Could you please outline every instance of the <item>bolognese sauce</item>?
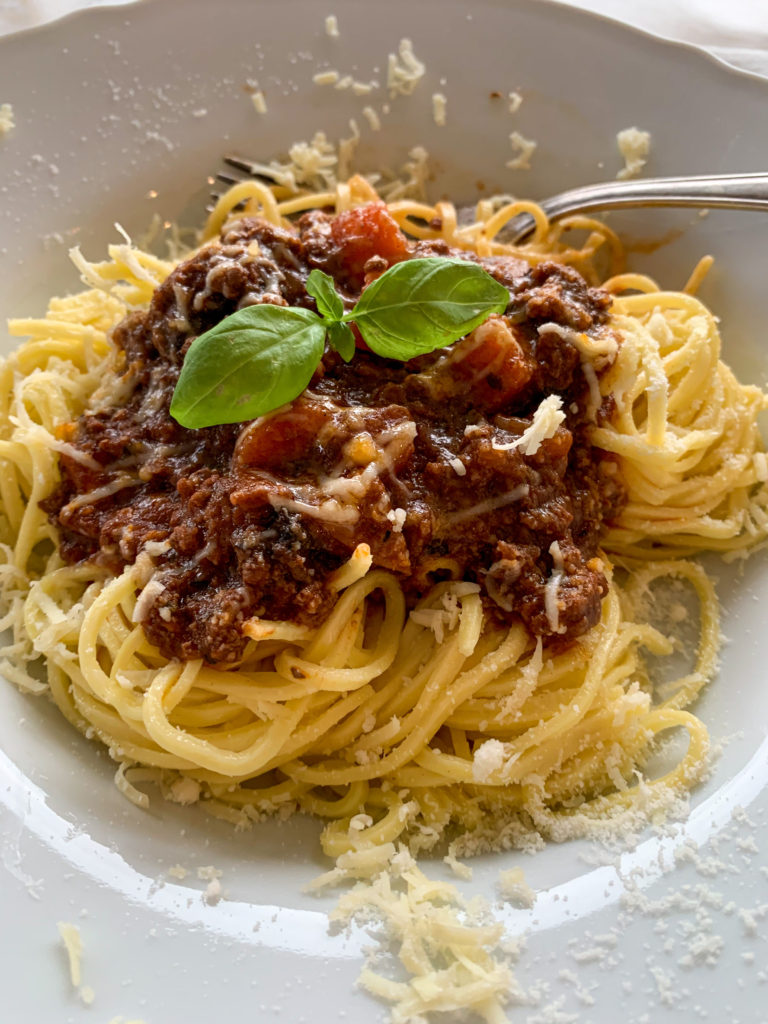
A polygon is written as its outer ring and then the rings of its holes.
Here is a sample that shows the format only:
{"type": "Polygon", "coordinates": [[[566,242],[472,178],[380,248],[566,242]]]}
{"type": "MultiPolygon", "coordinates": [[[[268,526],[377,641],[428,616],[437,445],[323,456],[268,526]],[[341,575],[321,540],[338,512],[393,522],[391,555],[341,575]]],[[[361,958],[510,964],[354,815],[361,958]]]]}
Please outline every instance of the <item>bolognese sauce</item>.
{"type": "Polygon", "coordinates": [[[412,603],[439,578],[461,578],[479,584],[487,613],[500,624],[518,620],[548,642],[569,643],[596,624],[607,585],[597,546],[603,524],[617,515],[625,498],[616,460],[589,443],[589,427],[611,410],[595,401],[573,331],[597,338],[607,335],[610,297],[568,267],[547,261],[532,267],[515,257],[478,257],[437,242],[414,242],[406,237],[381,203],[333,216],[317,211],[304,215],[290,231],[247,217],[179,265],[156,291],[148,310],[131,313],[113,332],[121,360],[111,398],[66,426],[63,438],[84,456],[60,455],[61,483],[43,506],[57,527],[62,557],[70,563],[88,559],[115,574],[150,550],[157,582],[142,621],[147,637],[167,656],[232,664],[244,651],[243,620],[255,616],[313,625],[326,618],[337,597],[329,581],[361,543],[369,546],[374,564],[395,573],[412,603]],[[193,430],[182,427],[168,413],[186,350],[194,339],[243,306],[260,303],[316,308],[305,283],[313,267],[330,274],[349,309],[369,282],[397,261],[422,256],[474,259],[509,290],[509,306],[453,346],[402,363],[370,353],[362,339],[350,364],[329,349],[302,396],[256,421],[193,430]],[[519,444],[544,399],[557,394],[566,418],[532,449],[519,444]]]}

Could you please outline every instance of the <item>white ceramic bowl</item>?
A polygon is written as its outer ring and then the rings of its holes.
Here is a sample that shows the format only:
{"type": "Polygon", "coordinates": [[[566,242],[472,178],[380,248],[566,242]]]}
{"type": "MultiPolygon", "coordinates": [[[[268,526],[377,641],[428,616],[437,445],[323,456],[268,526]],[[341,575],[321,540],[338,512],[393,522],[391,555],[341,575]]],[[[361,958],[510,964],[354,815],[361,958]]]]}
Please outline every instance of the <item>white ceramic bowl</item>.
{"type": "MultiPolygon", "coordinates": [[[[359,151],[362,167],[398,164],[414,144],[424,144],[432,156],[433,192],[472,201],[479,187],[539,197],[568,186],[614,176],[621,165],[614,137],[633,125],[653,133],[648,174],[766,170],[768,82],[730,70],[702,54],[557,5],[531,0],[392,0],[388,5],[337,0],[338,40],[325,34],[326,7],[309,0],[151,0],[136,7],[93,10],[0,42],[0,101],[13,103],[17,125],[0,143],[0,310],[2,316],[39,314],[50,294],[78,286],[65,252],[72,243],[98,259],[119,224],[139,236],[156,211],[163,219],[188,221],[202,212],[205,180],[230,150],[268,159],[320,128],[336,139],[355,116],[364,135],[359,151]],[[367,97],[312,84],[313,74],[330,67],[364,80],[385,78],[387,55],[409,36],[428,73],[413,95],[392,99],[380,133],[368,130],[362,107],[387,102],[382,91],[367,97]],[[512,130],[539,142],[529,171],[508,171],[512,130]],[[431,96],[438,90],[447,96],[447,125],[434,125],[431,96]],[[249,96],[256,82],[266,95],[268,114],[258,115],[249,96]],[[514,116],[503,97],[515,89],[525,98],[514,116]]],[[[113,767],[104,754],[71,731],[51,705],[0,688],[0,977],[0,1019],[28,1024],[143,1017],[149,1024],[250,1019],[292,1022],[380,1021],[385,1009],[354,988],[365,933],[329,938],[324,917],[334,900],[302,896],[301,887],[322,868],[313,821],[270,824],[245,834],[157,799],[148,813],[128,805],[112,786],[113,767]],[[84,981],[96,991],[96,1005],[86,1010],[69,984],[55,926],[58,920],[76,921],[85,940],[84,981]],[[226,899],[209,907],[195,869],[209,864],[221,869],[226,899]],[[191,870],[183,882],[167,874],[177,862],[191,870]]],[[[585,843],[479,859],[467,890],[493,898],[497,870],[521,863],[539,896],[533,911],[499,909],[511,935],[529,935],[518,973],[540,996],[540,1004],[511,1009],[512,1020],[615,1022],[621,1002],[628,1021],[733,1020],[763,1022],[768,956],[747,915],[767,899],[758,850],[767,848],[768,690],[764,683],[768,641],[763,623],[768,586],[764,559],[755,558],[739,578],[718,563],[726,609],[722,671],[698,709],[717,739],[729,739],[709,781],[695,793],[691,817],[676,833],[654,834],[613,863],[597,866],[585,843]],[[742,804],[754,824],[731,817],[742,804]]],[[[699,255],[711,251],[718,260],[702,294],[722,319],[726,358],[749,380],[765,380],[765,214],[644,213],[612,220],[639,247],[632,260],[674,288],[682,285],[699,255]]]]}

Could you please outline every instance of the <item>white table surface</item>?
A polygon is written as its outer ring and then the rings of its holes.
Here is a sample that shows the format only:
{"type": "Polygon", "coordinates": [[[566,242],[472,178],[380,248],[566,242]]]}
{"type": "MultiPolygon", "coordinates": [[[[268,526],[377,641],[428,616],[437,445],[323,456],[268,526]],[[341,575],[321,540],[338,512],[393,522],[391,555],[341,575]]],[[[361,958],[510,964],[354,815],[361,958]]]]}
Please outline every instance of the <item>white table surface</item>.
{"type": "MultiPolygon", "coordinates": [[[[705,47],[721,58],[739,67],[768,75],[768,2],[764,0],[560,0],[566,3],[602,14],[666,37],[689,42],[705,47]]],[[[82,8],[113,5],[121,0],[0,0],[0,35],[17,31],[50,21],[72,11],[82,8]]],[[[140,0],[124,0],[129,4],[140,0]]],[[[332,0],[329,0],[328,9],[332,9],[332,0]]]]}

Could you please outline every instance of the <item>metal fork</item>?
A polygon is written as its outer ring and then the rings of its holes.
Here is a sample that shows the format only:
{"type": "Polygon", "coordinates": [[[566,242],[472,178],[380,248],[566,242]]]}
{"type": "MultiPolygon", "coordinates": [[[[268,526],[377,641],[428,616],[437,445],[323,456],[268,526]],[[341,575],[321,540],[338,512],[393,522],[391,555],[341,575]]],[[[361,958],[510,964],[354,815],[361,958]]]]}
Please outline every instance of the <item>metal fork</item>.
{"type": "MultiPolygon", "coordinates": [[[[605,210],[645,207],[687,207],[768,210],[768,173],[757,173],[683,176],[605,182],[571,189],[541,201],[540,206],[550,220],[557,220],[571,214],[605,210]]],[[[264,180],[249,160],[235,156],[224,157],[224,163],[239,173],[221,172],[216,178],[227,186],[252,177],[264,180]]],[[[505,241],[515,243],[524,240],[534,229],[534,220],[529,214],[521,214],[507,225],[504,232],[505,241]]]]}

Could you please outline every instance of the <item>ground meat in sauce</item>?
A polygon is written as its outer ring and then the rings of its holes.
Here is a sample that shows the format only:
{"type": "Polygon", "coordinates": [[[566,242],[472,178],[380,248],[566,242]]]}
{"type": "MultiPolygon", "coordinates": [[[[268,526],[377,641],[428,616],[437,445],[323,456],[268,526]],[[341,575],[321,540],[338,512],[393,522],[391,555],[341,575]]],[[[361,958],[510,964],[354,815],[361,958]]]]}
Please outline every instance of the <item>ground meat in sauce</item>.
{"type": "Polygon", "coordinates": [[[616,463],[589,445],[589,392],[577,347],[568,340],[568,330],[605,335],[610,299],[569,268],[546,261],[533,268],[508,256],[480,259],[438,243],[408,241],[379,203],[333,218],[319,211],[304,215],[292,232],[247,218],[177,268],[156,292],[148,311],[133,313],[113,331],[122,360],[118,404],[90,411],[61,432],[88,460],[61,455],[61,485],[42,505],[57,525],[65,561],[90,560],[118,573],[148,544],[161,588],[143,623],[150,640],[167,656],[231,663],[243,653],[242,622],[251,615],[315,624],[327,615],[335,599],[327,580],[362,541],[370,545],[374,563],[399,575],[410,601],[451,572],[481,585],[486,607],[500,624],[521,620],[534,633],[559,643],[571,641],[596,624],[607,585],[597,553],[601,524],[615,516],[625,498],[616,463]],[[349,365],[329,350],[306,392],[288,407],[252,423],[191,430],[178,426],[167,410],[190,341],[239,308],[259,301],[315,308],[304,282],[314,266],[332,275],[349,305],[371,279],[398,260],[435,254],[477,260],[511,291],[509,307],[453,346],[403,364],[378,358],[362,345],[349,365]],[[561,396],[567,420],[530,456],[496,447],[516,440],[528,426],[541,400],[554,391],[561,396]],[[557,572],[557,622],[547,612],[544,590],[557,572]]]}

